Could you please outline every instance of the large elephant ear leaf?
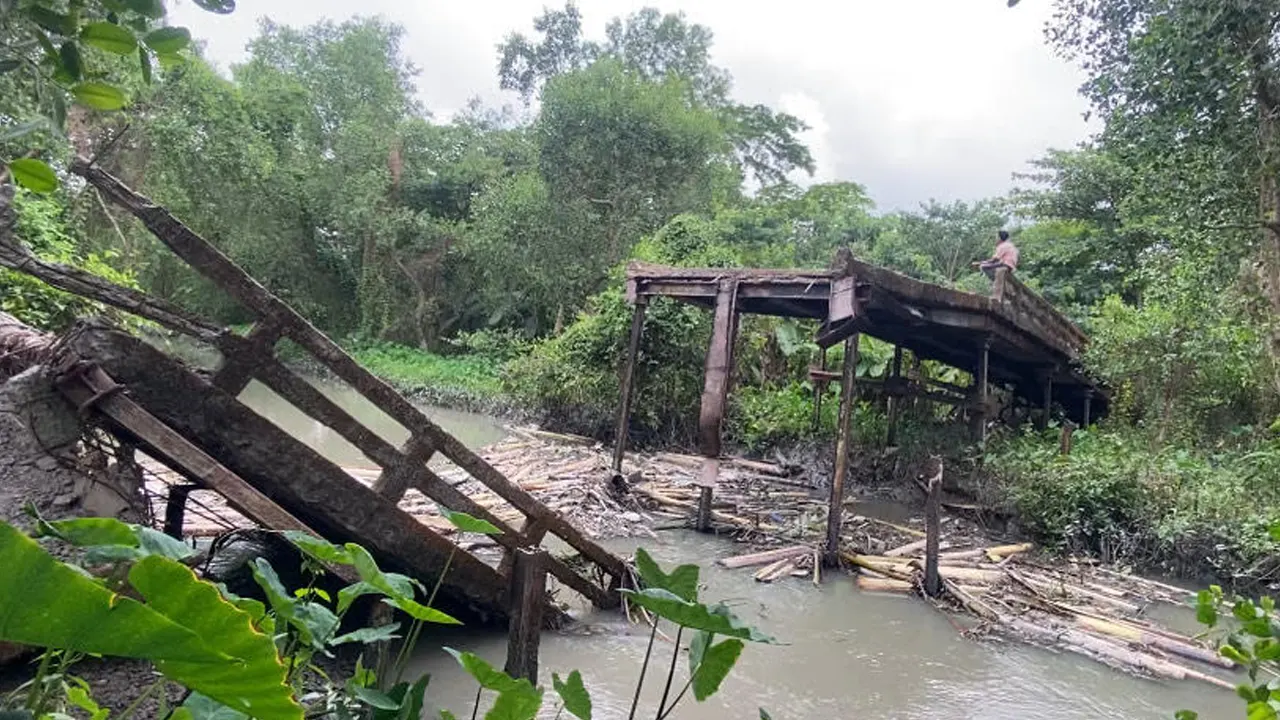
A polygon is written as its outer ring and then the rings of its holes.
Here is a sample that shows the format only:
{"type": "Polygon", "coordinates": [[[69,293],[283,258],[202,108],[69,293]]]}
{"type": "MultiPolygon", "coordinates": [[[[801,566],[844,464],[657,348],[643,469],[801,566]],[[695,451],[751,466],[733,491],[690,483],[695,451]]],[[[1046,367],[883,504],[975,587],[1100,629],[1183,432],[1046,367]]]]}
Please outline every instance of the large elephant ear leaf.
{"type": "Polygon", "coordinates": [[[677,567],[669,574],[663,571],[649,553],[643,548],[637,548],[635,555],[636,568],[646,587],[665,590],[688,602],[697,602],[699,571],[698,565],[682,565],[677,567]]]}
{"type": "Polygon", "coordinates": [[[279,659],[273,639],[253,629],[251,616],[223,598],[215,586],[198,579],[191,570],[179,563],[157,556],[150,556],[138,561],[129,572],[129,581],[145,598],[149,607],[189,628],[201,637],[213,642],[234,661],[213,664],[171,659],[157,662],[157,666],[166,676],[231,708],[260,719],[301,720],[303,713],[286,681],[286,668],[279,659]]]}
{"type": "Polygon", "coordinates": [[[232,658],[189,628],[132,599],[118,595],[82,572],[55,559],[36,542],[7,523],[0,522],[0,597],[0,640],[41,647],[71,650],[93,654],[153,660],[182,660],[212,664],[233,662],[232,658]]]}

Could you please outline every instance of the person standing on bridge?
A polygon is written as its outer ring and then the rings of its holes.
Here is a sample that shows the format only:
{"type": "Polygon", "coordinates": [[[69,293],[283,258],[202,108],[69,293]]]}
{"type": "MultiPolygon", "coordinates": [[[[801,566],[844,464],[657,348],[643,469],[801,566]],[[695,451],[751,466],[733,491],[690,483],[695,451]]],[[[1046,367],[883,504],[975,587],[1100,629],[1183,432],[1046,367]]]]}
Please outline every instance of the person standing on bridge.
{"type": "Polygon", "coordinates": [[[990,259],[975,263],[974,266],[980,268],[989,278],[994,279],[998,270],[1003,267],[1012,271],[1016,270],[1019,258],[1019,251],[1009,237],[1009,233],[1001,229],[998,233],[998,241],[993,255],[990,259]]]}

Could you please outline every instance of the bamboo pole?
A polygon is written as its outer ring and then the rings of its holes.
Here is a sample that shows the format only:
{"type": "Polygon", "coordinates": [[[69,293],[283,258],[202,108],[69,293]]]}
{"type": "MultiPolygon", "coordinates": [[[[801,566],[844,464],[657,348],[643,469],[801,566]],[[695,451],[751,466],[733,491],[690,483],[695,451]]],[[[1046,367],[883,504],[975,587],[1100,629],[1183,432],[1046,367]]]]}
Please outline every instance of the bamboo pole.
{"type": "Polygon", "coordinates": [[[824,562],[830,566],[838,565],[840,556],[839,546],[843,509],[844,487],[849,463],[853,407],[859,344],[859,335],[855,333],[846,340],[842,376],[839,433],[836,448],[835,467],[832,480],[829,504],[824,562]]]}
{"type": "Polygon", "coordinates": [[[937,597],[941,591],[941,587],[938,564],[939,560],[940,524],[940,502],[943,467],[941,460],[935,457],[933,461],[937,464],[937,470],[928,481],[928,496],[925,509],[926,525],[926,548],[924,590],[931,597],[937,597]]]}

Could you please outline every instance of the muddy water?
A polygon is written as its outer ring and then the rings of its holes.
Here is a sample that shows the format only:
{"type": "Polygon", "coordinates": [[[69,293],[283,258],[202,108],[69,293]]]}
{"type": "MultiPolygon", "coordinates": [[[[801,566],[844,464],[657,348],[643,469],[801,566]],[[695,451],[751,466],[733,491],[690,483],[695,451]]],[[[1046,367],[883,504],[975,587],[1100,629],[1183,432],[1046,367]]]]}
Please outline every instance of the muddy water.
{"type": "MultiPolygon", "coordinates": [[[[239,399],[251,408],[337,464],[351,468],[376,468],[375,464],[334,431],[319,423],[287,403],[267,387],[255,381],[241,395],[239,399]]],[[[353,390],[343,384],[314,380],[314,384],[328,397],[385,439],[399,446],[408,438],[408,431],[353,390]]],[[[488,416],[439,408],[423,408],[430,418],[473,449],[497,442],[507,435],[499,422],[488,416]]]]}
{"type": "MultiPolygon", "coordinates": [[[[712,561],[736,552],[731,543],[689,533],[662,533],[662,541],[643,543],[663,564],[700,563],[706,598],[728,600],[738,614],[784,643],[777,646],[750,646],[718,695],[701,705],[688,698],[672,718],[757,719],[760,706],[780,720],[800,718],[959,720],[963,719],[1056,720],[1172,718],[1174,711],[1188,707],[1213,720],[1243,717],[1242,703],[1229,693],[1190,683],[1158,682],[1131,677],[1077,657],[1009,643],[965,640],[948,619],[913,598],[858,593],[846,575],[828,577],[820,589],[799,578],[768,586],[754,582],[750,572],[720,570],[712,561]]],[[[611,614],[595,614],[582,609],[585,630],[543,635],[541,660],[542,684],[550,686],[550,673],[581,669],[593,699],[596,719],[626,718],[649,634],[611,614]]],[[[424,638],[412,671],[433,674],[428,695],[433,708],[450,708],[460,717],[468,717],[476,686],[439,648],[443,645],[474,651],[501,667],[507,643],[503,634],[461,629],[424,638]]],[[[336,435],[287,406],[263,386],[252,385],[242,397],[248,404],[333,460],[346,466],[371,466],[359,452],[336,435]]],[[[495,420],[472,414],[428,408],[431,417],[475,448],[499,440],[504,432],[495,420]]],[[[350,391],[318,382],[326,394],[395,443],[404,440],[404,429],[350,391]]],[[[660,640],[642,704],[652,718],[672,647],[660,640]]],[[[635,543],[610,543],[617,552],[629,553],[635,543]]],[[[686,677],[687,660],[681,659],[676,678],[686,677]]]]}

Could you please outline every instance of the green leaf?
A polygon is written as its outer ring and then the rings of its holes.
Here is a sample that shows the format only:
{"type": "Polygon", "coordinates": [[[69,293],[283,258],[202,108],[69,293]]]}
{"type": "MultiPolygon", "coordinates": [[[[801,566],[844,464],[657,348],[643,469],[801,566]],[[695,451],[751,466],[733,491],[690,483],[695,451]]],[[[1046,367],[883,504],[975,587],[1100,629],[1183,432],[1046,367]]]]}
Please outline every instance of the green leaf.
{"type": "Polygon", "coordinates": [[[69,15],[58,13],[41,5],[33,4],[26,8],[25,12],[29,18],[42,28],[54,34],[70,37],[74,35],[76,30],[75,24],[69,15]]]}
{"type": "Polygon", "coordinates": [[[1180,710],[1175,713],[1175,720],[1198,720],[1198,715],[1196,712],[1188,710],[1180,710]]]}
{"type": "Polygon", "coordinates": [[[84,26],[81,31],[80,38],[82,42],[105,51],[121,55],[130,55],[138,48],[137,38],[130,30],[109,22],[95,22],[84,26]]]}
{"type": "Polygon", "coordinates": [[[66,691],[67,700],[73,705],[83,710],[90,715],[90,720],[105,720],[108,716],[110,711],[101,707],[89,694],[86,689],[78,686],[69,686],[66,691]]]}
{"type": "Polygon", "coordinates": [[[695,699],[700,702],[716,693],[724,679],[735,665],[744,647],[744,643],[737,639],[728,639],[706,648],[693,676],[693,688],[695,699]]]}
{"type": "Polygon", "coordinates": [[[386,641],[400,637],[396,632],[400,626],[397,622],[383,626],[362,628],[352,632],[336,637],[328,642],[332,645],[338,645],[355,642],[367,644],[377,642],[386,641]]]}
{"type": "Polygon", "coordinates": [[[298,631],[300,639],[309,646],[316,649],[322,649],[328,639],[338,627],[339,620],[335,614],[320,604],[300,601],[291,596],[268,561],[263,558],[256,558],[252,567],[253,576],[266,595],[269,604],[278,617],[284,620],[298,631]]]}
{"type": "MultiPolygon", "coordinates": [[[[772,720],[771,715],[763,708],[759,708],[759,720],[772,720]]],[[[1189,720],[1195,720],[1194,717],[1189,720]]]]}
{"type": "MultiPolygon", "coordinates": [[[[374,590],[387,596],[384,602],[409,614],[416,619],[426,622],[440,624],[461,625],[459,621],[443,612],[420,604],[413,599],[412,585],[406,578],[385,573],[377,566],[376,562],[366,549],[354,543],[349,543],[344,547],[351,555],[354,566],[363,583],[374,590]]],[[[340,593],[340,604],[346,595],[348,602],[358,595],[346,592],[352,588],[345,588],[340,593]]],[[[359,594],[366,594],[366,589],[360,588],[359,594]]]]}
{"type": "Polygon", "coordinates": [[[647,587],[664,589],[683,600],[692,603],[697,601],[698,587],[700,568],[696,565],[681,565],[668,574],[663,571],[644,548],[637,548],[635,555],[636,566],[641,578],[647,587]]]}
{"type": "Polygon", "coordinates": [[[100,82],[86,82],[78,84],[71,88],[71,92],[78,102],[94,109],[107,111],[118,110],[124,107],[128,102],[127,96],[118,88],[100,82]]]}
{"type": "Polygon", "coordinates": [[[1209,627],[1217,626],[1218,616],[1214,598],[1209,590],[1201,590],[1197,596],[1197,600],[1196,615],[1198,622],[1209,627]]]}
{"type": "Polygon", "coordinates": [[[67,79],[72,82],[76,82],[82,79],[84,75],[83,61],[78,45],[71,39],[62,44],[59,50],[59,63],[67,79]]]}
{"type": "Polygon", "coordinates": [[[250,616],[225,600],[212,584],[198,580],[190,569],[172,560],[153,555],[140,560],[130,570],[129,581],[143,596],[150,607],[192,629],[201,637],[217,643],[219,649],[233,658],[233,662],[214,665],[178,659],[157,660],[157,668],[168,677],[229,707],[257,718],[302,718],[302,709],[293,698],[293,691],[286,681],[286,669],[278,657],[276,646],[270,637],[254,630],[250,616]]]}
{"type": "Polygon", "coordinates": [[[8,162],[8,166],[13,179],[19,186],[36,193],[47,194],[56,190],[59,186],[58,178],[52,169],[45,162],[32,158],[22,158],[8,162]]]}
{"type": "MultiPolygon", "coordinates": [[[[193,692],[178,710],[184,710],[188,713],[191,720],[248,720],[249,716],[215,701],[197,692],[193,692]]],[[[177,711],[171,720],[177,720],[177,711]]]]}
{"type": "Polygon", "coordinates": [[[139,526],[136,530],[138,537],[139,548],[144,554],[158,556],[180,561],[196,555],[196,550],[179,540],[149,527],[139,526]]]}
{"type": "Polygon", "coordinates": [[[1229,659],[1242,665],[1250,665],[1250,660],[1240,650],[1230,645],[1223,645],[1219,650],[1220,654],[1229,659]]]}
{"type": "Polygon", "coordinates": [[[56,560],[34,541],[6,523],[0,522],[0,587],[8,589],[0,595],[0,640],[36,646],[73,650],[85,653],[154,660],[181,659],[210,663],[230,661],[229,656],[204,642],[196,633],[133,599],[117,595],[71,567],[56,560]]]}
{"type": "Polygon", "coordinates": [[[185,49],[190,45],[191,39],[190,33],[185,27],[164,27],[156,30],[145,36],[144,43],[160,55],[169,55],[177,53],[185,49]]]}
{"type": "Polygon", "coordinates": [[[134,527],[117,519],[111,518],[81,518],[53,521],[47,521],[36,515],[36,537],[54,537],[77,547],[101,545],[118,545],[132,547],[139,547],[139,537],[134,527]]]}
{"type": "Polygon", "coordinates": [[[578,670],[573,670],[563,682],[558,674],[553,673],[553,687],[562,700],[565,710],[581,720],[592,720],[592,703],[578,670]]]}
{"type": "Polygon", "coordinates": [[[300,531],[283,531],[282,535],[304,553],[319,562],[346,565],[351,565],[353,561],[351,552],[345,548],[316,537],[312,534],[300,531]]]}
{"type": "Polygon", "coordinates": [[[472,653],[462,652],[446,647],[445,651],[453,655],[466,672],[472,676],[483,688],[498,692],[498,696],[489,712],[485,716],[485,720],[533,720],[541,706],[543,690],[535,687],[525,678],[516,679],[495,668],[485,661],[472,653]]]}
{"type": "Polygon", "coordinates": [[[1249,703],[1247,707],[1247,720],[1276,720],[1277,716],[1277,711],[1269,702],[1263,701],[1249,703]]]}
{"type": "Polygon", "coordinates": [[[774,639],[743,623],[726,608],[721,605],[711,608],[701,604],[688,602],[663,589],[651,588],[642,591],[626,590],[619,591],[628,596],[629,601],[653,612],[664,618],[684,627],[756,642],[775,643],[774,639]]]}
{"type": "Polygon", "coordinates": [[[156,58],[159,62],[162,68],[169,69],[180,67],[186,64],[187,60],[185,57],[179,54],[167,53],[157,53],[156,58]]]}
{"type": "Polygon", "coordinates": [[[503,531],[486,520],[474,517],[466,513],[458,511],[452,511],[442,507],[440,511],[443,516],[460,531],[490,535],[501,535],[503,531]]]}
{"type": "Polygon", "coordinates": [[[355,698],[364,703],[378,709],[395,711],[400,709],[401,703],[384,693],[372,688],[353,685],[349,689],[351,693],[355,698]]]}
{"type": "Polygon", "coordinates": [[[384,710],[375,708],[373,714],[373,720],[420,720],[424,703],[425,693],[430,679],[430,675],[424,675],[412,684],[405,682],[397,684],[386,694],[399,705],[398,710],[384,710]]]}
{"type": "Polygon", "coordinates": [[[198,6],[208,11],[220,14],[228,14],[234,11],[236,5],[235,0],[193,0],[198,6]]]}
{"type": "Polygon", "coordinates": [[[453,713],[446,709],[440,709],[440,716],[441,720],[458,720],[456,716],[453,713]]]}
{"type": "Polygon", "coordinates": [[[140,68],[145,83],[149,85],[153,83],[153,69],[150,52],[144,47],[139,45],[138,50],[140,68]]]}
{"type": "Polygon", "coordinates": [[[164,16],[165,10],[163,3],[159,0],[124,0],[125,7],[149,19],[158,19],[164,16]]]}

